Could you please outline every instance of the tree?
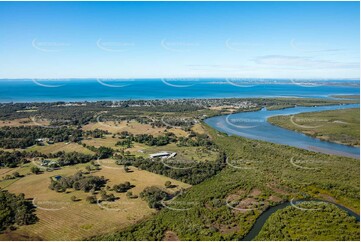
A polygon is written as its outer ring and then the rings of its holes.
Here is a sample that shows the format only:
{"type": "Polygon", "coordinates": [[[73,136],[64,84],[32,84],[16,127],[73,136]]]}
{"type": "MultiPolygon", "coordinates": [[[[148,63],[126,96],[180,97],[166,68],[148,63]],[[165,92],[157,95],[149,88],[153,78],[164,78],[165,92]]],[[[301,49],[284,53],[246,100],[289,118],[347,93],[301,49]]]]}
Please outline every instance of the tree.
{"type": "Polygon", "coordinates": [[[79,181],[75,181],[73,184],[73,189],[78,190],[80,190],[81,189],[80,184],[80,182],[79,181]]]}
{"type": "Polygon", "coordinates": [[[35,174],[39,174],[40,172],[40,168],[39,168],[35,166],[34,166],[32,167],[31,168],[31,172],[35,174]]]}
{"type": "Polygon", "coordinates": [[[89,192],[94,195],[96,192],[95,188],[91,188],[89,192]]]}
{"type": "Polygon", "coordinates": [[[148,205],[150,208],[161,209],[163,206],[161,202],[162,200],[167,198],[170,195],[156,186],[150,186],[152,187],[147,187],[140,193],[140,197],[148,202],[148,205]]]}
{"type": "Polygon", "coordinates": [[[111,194],[107,195],[107,196],[106,200],[109,201],[115,201],[116,198],[115,198],[114,194],[111,194]]]}
{"type": "Polygon", "coordinates": [[[130,170],[127,165],[124,165],[124,170],[127,174],[128,172],[129,174],[130,170]]]}
{"type": "Polygon", "coordinates": [[[12,173],[13,177],[17,178],[21,176],[20,175],[19,172],[14,172],[12,173]]]}
{"type": "Polygon", "coordinates": [[[98,159],[101,159],[108,158],[112,156],[114,151],[112,148],[108,147],[100,146],[97,150],[96,152],[98,157],[100,158],[98,159]]]}
{"type": "Polygon", "coordinates": [[[92,195],[93,196],[88,196],[86,199],[86,201],[90,203],[91,204],[93,204],[97,202],[96,196],[92,195]]]}
{"type": "Polygon", "coordinates": [[[101,199],[102,200],[107,200],[107,196],[106,191],[102,190],[100,191],[101,199]]]}
{"type": "Polygon", "coordinates": [[[10,175],[8,174],[6,175],[5,176],[3,179],[5,180],[9,180],[14,178],[10,175]]]}
{"type": "Polygon", "coordinates": [[[90,166],[88,165],[84,168],[89,172],[92,170],[90,166]]]}
{"type": "Polygon", "coordinates": [[[172,184],[171,185],[171,181],[166,181],[165,183],[165,187],[168,188],[170,188],[172,184]]]}
{"type": "Polygon", "coordinates": [[[133,194],[131,191],[128,191],[126,195],[128,198],[133,199],[138,198],[138,196],[133,194]]]}

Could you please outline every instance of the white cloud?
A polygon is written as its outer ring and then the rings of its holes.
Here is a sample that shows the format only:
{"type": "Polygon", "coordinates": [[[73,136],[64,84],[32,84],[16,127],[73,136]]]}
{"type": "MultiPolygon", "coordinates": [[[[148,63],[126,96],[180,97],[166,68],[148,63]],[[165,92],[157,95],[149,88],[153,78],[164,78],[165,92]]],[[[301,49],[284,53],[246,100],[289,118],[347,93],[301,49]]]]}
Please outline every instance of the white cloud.
{"type": "Polygon", "coordinates": [[[276,66],[288,68],[291,67],[301,68],[314,69],[359,69],[359,63],[353,62],[339,62],[335,61],[327,60],[316,59],[312,57],[295,56],[273,55],[268,55],[264,56],[259,56],[252,60],[257,64],[262,65],[276,66]]]}

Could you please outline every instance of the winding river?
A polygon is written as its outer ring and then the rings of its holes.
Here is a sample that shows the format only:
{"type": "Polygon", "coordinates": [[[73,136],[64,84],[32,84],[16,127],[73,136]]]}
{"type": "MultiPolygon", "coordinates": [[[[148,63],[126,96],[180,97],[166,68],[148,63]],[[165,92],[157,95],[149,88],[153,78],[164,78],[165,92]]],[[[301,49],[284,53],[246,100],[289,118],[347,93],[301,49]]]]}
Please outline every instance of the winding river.
{"type": "MultiPolygon", "coordinates": [[[[218,116],[206,119],[205,122],[206,123],[217,130],[224,132],[230,135],[235,135],[257,140],[261,140],[278,144],[287,145],[312,151],[343,156],[346,156],[359,159],[360,153],[360,148],[324,141],[293,131],[282,128],[271,124],[267,122],[267,118],[280,115],[293,115],[305,112],[314,112],[352,108],[359,108],[360,104],[349,104],[347,105],[338,105],[309,107],[297,107],[278,110],[267,110],[264,108],[259,111],[238,113],[229,115],[218,116]]],[[[320,126],[307,126],[311,130],[320,126]]],[[[293,124],[298,125],[295,120],[293,124]]]]}
{"type": "MultiPolygon", "coordinates": [[[[328,154],[332,154],[350,157],[359,159],[360,153],[360,148],[324,141],[293,131],[289,130],[270,124],[267,120],[269,117],[281,115],[293,115],[305,112],[314,112],[352,108],[359,108],[360,104],[350,104],[348,105],[336,105],[328,106],[306,107],[297,107],[278,110],[267,110],[264,108],[260,111],[236,113],[237,114],[218,116],[206,119],[205,123],[218,130],[226,133],[230,135],[235,135],[253,139],[276,143],[328,154]]],[[[270,208],[259,216],[249,233],[241,240],[246,241],[251,241],[256,237],[269,217],[275,212],[288,206],[295,205],[306,201],[300,200],[293,203],[287,202],[280,204],[270,208]]],[[[360,221],[360,216],[347,208],[337,204],[335,205],[360,221]]],[[[317,128],[318,126],[308,128],[317,128]]],[[[320,200],[312,200],[320,202],[320,200]]]]}

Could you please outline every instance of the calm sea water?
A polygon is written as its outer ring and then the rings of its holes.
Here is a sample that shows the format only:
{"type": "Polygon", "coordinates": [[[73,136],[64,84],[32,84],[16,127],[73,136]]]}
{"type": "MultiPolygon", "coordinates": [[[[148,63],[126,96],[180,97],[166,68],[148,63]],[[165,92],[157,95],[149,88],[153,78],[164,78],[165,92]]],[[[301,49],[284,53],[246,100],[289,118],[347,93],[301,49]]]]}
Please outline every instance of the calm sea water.
{"type": "MultiPolygon", "coordinates": [[[[111,80],[92,79],[84,80],[54,80],[50,81],[33,79],[35,80],[0,80],[0,102],[26,102],[81,101],[118,100],[141,99],[164,99],[187,98],[219,98],[242,97],[319,97],[323,98],[337,94],[359,94],[359,86],[346,86],[324,85],[292,82],[292,81],[285,82],[267,81],[267,84],[262,84],[255,82],[245,83],[224,79],[177,80],[167,79],[151,79],[121,80],[117,81],[111,80]]],[[[354,84],[359,83],[355,81],[354,84]]]]}

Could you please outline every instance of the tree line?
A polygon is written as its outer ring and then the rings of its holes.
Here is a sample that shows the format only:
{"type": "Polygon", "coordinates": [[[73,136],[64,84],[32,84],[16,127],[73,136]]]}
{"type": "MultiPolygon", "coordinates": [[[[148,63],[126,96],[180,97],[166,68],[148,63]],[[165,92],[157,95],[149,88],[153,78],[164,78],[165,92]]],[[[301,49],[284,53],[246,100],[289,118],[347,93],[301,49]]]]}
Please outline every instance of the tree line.
{"type": "Polygon", "coordinates": [[[43,142],[38,139],[46,138],[54,142],[63,142],[67,141],[72,142],[77,142],[81,140],[82,135],[82,131],[79,129],[70,128],[66,127],[56,127],[52,128],[48,127],[32,126],[28,126],[10,127],[7,126],[0,128],[0,147],[7,149],[19,148],[23,149],[38,143],[40,144],[43,142]]]}
{"type": "Polygon", "coordinates": [[[27,225],[35,223],[38,219],[34,212],[35,212],[35,208],[30,201],[26,199],[23,193],[16,195],[11,193],[7,191],[1,190],[0,193],[0,233],[8,228],[14,228],[15,225],[19,226],[23,225],[27,225]]]}
{"type": "Polygon", "coordinates": [[[16,151],[12,152],[4,151],[0,150],[0,168],[3,167],[13,168],[18,166],[19,165],[29,163],[31,158],[38,157],[46,157],[46,155],[36,151],[26,152],[28,151],[16,151]]]}

